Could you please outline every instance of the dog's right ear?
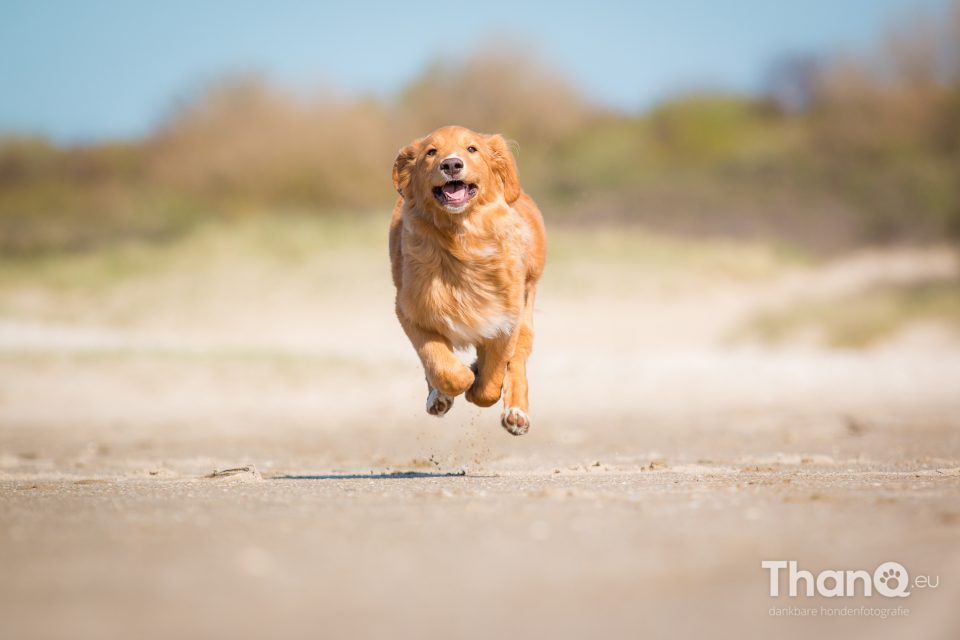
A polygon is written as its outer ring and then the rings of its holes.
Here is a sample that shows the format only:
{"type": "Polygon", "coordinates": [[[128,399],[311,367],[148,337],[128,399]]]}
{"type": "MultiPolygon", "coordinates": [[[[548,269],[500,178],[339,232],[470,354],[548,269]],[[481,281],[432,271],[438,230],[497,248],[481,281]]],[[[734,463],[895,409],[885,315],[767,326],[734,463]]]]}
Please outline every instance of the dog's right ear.
{"type": "Polygon", "coordinates": [[[403,197],[407,197],[406,191],[409,185],[412,173],[415,165],[416,157],[420,141],[417,140],[399,151],[393,167],[393,184],[398,193],[403,197]]]}

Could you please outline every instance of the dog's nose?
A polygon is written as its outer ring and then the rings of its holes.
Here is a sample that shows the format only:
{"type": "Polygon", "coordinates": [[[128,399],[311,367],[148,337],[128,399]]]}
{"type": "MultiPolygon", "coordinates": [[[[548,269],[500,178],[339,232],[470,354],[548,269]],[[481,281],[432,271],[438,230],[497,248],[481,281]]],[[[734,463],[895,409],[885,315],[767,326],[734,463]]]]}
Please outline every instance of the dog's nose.
{"type": "Polygon", "coordinates": [[[451,156],[446,158],[441,162],[440,167],[441,172],[451,177],[454,177],[460,174],[463,170],[464,164],[461,158],[455,156],[451,156]]]}

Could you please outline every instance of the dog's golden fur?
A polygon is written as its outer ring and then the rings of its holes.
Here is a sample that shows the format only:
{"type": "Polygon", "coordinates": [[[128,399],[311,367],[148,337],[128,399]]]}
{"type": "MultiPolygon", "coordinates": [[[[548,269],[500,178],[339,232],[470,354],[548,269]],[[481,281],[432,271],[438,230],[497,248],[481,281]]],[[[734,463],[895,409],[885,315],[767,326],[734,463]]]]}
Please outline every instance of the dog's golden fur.
{"type": "MultiPolygon", "coordinates": [[[[451,407],[453,397],[465,392],[467,400],[485,408],[504,398],[503,427],[518,436],[529,429],[526,365],[533,341],[532,313],[536,286],[545,264],[546,241],[542,217],[534,201],[521,190],[514,159],[502,135],[481,135],[463,127],[443,127],[401,149],[393,167],[393,183],[399,194],[390,225],[389,245],[398,319],[423,363],[429,389],[427,411],[441,416],[451,407]],[[475,346],[478,360],[472,368],[464,366],[454,355],[453,349],[475,346]],[[449,160],[463,165],[455,182],[440,167],[449,160]]],[[[446,163],[444,170],[457,167],[446,163]]]]}

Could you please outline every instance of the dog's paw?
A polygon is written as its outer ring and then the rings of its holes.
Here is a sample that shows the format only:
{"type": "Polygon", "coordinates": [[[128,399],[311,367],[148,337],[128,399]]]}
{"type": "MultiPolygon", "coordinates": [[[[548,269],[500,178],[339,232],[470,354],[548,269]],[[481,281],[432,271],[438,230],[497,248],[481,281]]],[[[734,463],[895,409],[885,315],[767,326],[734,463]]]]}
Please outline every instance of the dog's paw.
{"type": "Polygon", "coordinates": [[[428,378],[428,382],[432,388],[436,389],[444,395],[454,397],[466,391],[474,384],[475,378],[473,371],[469,368],[458,363],[458,366],[445,371],[438,372],[434,377],[428,378]]]}
{"type": "Polygon", "coordinates": [[[501,422],[502,426],[511,434],[517,436],[523,435],[527,433],[530,427],[531,422],[529,417],[524,411],[517,407],[510,407],[502,413],[501,422]]]}
{"type": "Polygon", "coordinates": [[[500,400],[502,392],[502,387],[494,387],[488,384],[484,387],[480,387],[475,383],[466,393],[465,397],[470,402],[481,407],[488,407],[494,405],[500,400]]]}
{"type": "Polygon", "coordinates": [[[446,395],[436,389],[431,389],[426,402],[426,409],[429,414],[439,417],[444,416],[452,407],[455,398],[446,395]]]}

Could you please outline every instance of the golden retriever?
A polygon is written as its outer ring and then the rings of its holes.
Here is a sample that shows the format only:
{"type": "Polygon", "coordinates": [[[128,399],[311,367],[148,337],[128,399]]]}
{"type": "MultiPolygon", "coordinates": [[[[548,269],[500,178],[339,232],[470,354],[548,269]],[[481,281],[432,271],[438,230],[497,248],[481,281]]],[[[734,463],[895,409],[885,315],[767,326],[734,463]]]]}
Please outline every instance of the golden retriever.
{"type": "Polygon", "coordinates": [[[452,406],[454,397],[465,392],[467,401],[486,408],[504,397],[501,425],[513,435],[522,435],[530,429],[526,361],[532,349],[535,288],[545,265],[546,241],[542,215],[533,200],[522,191],[513,157],[503,136],[480,134],[462,127],[448,125],[400,149],[393,168],[393,183],[400,195],[390,223],[389,248],[399,321],[421,360],[428,385],[427,412],[442,417],[452,406]],[[453,352],[473,345],[478,357],[472,368],[463,365],[453,352]]]}

